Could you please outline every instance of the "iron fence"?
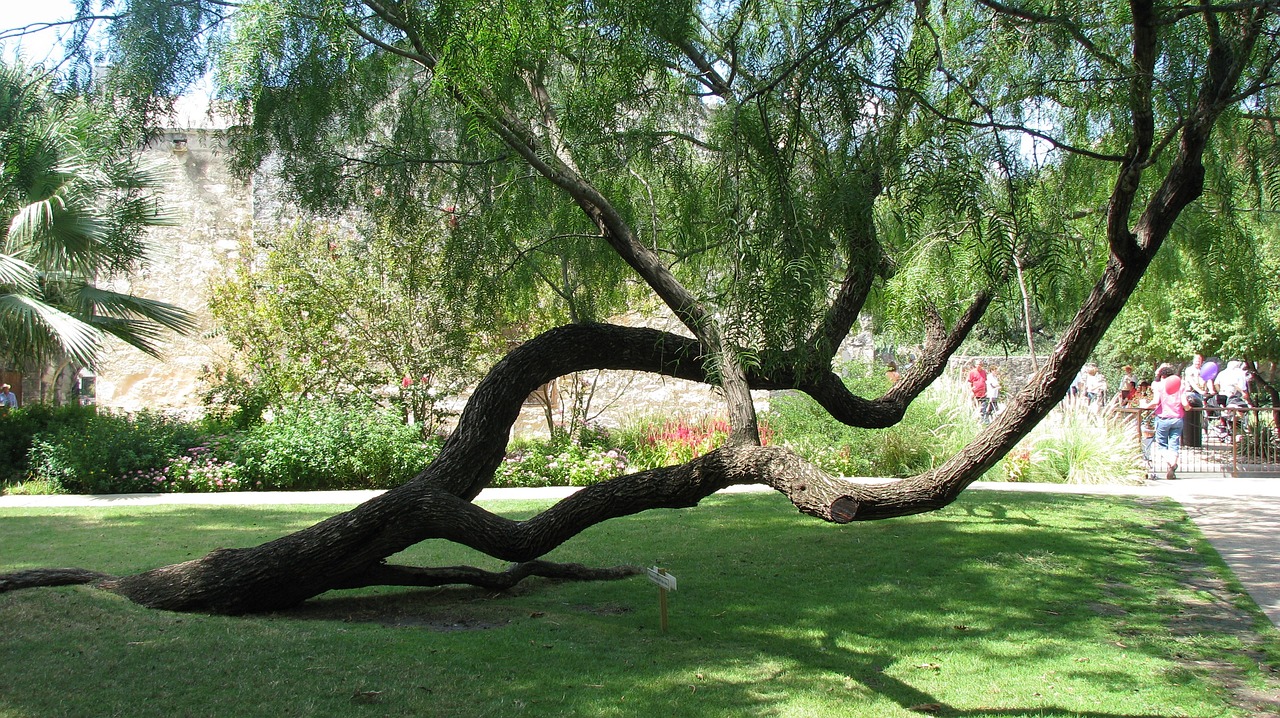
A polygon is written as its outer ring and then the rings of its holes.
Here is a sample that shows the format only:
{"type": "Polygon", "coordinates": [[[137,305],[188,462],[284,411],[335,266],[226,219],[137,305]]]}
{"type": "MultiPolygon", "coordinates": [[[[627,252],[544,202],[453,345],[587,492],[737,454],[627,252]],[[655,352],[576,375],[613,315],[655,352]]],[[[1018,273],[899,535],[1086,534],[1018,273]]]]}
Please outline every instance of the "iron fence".
{"type": "MultiPolygon", "coordinates": [[[[1243,407],[1219,408],[1208,407],[1186,409],[1177,473],[1181,476],[1189,474],[1242,477],[1261,476],[1280,476],[1280,436],[1276,429],[1280,410],[1268,407],[1243,407]]],[[[1124,408],[1115,410],[1132,428],[1132,435],[1146,458],[1150,459],[1153,451],[1154,419],[1151,409],[1124,408]]]]}

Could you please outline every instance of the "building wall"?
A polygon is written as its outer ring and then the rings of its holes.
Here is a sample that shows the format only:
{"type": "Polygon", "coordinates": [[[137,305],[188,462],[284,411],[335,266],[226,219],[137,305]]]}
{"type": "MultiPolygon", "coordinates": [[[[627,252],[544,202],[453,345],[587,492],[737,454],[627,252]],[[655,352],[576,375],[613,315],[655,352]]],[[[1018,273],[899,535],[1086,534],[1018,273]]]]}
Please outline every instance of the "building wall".
{"type": "Polygon", "coordinates": [[[167,335],[161,345],[163,357],[160,361],[111,338],[101,356],[96,383],[96,402],[101,406],[130,411],[146,408],[186,412],[197,411],[200,406],[201,376],[205,367],[230,353],[226,342],[220,338],[207,309],[209,279],[219,273],[226,259],[238,257],[241,242],[251,240],[253,229],[253,183],[235,180],[228,172],[219,132],[210,130],[171,130],[154,140],[145,152],[146,158],[171,169],[171,180],[162,195],[162,201],[175,215],[177,226],[154,228],[149,232],[154,251],[146,268],[132,276],[109,283],[112,288],[175,304],[197,314],[200,329],[190,336],[167,335]]]}
{"type": "MultiPolygon", "coordinates": [[[[114,339],[108,340],[94,381],[97,405],[125,411],[149,408],[188,416],[201,412],[202,377],[204,369],[230,356],[230,346],[220,337],[207,309],[210,282],[238,257],[242,243],[252,241],[254,233],[290,220],[296,214],[281,196],[279,184],[270,180],[272,166],[266,165],[253,182],[238,181],[228,173],[224,146],[217,130],[169,130],[147,147],[146,157],[170,168],[172,179],[162,195],[162,202],[176,214],[177,225],[150,230],[154,252],[148,265],[132,277],[116,280],[110,287],[181,306],[197,315],[200,330],[188,337],[169,335],[162,343],[163,359],[154,359],[114,339]]],[[[723,412],[723,403],[712,386],[636,372],[593,372],[580,375],[575,380],[593,385],[591,420],[607,426],[618,426],[637,412],[692,416],[723,412]]],[[[872,337],[865,326],[841,347],[840,358],[870,360],[873,350],[872,337]]],[[[624,324],[649,326],[688,334],[670,315],[631,314],[614,320],[624,324]]],[[[517,434],[536,434],[546,432],[545,410],[531,402],[516,425],[517,434]]],[[[561,378],[560,398],[569,401],[572,377],[561,378]]],[[[767,407],[768,392],[755,393],[759,408],[767,407]]]]}

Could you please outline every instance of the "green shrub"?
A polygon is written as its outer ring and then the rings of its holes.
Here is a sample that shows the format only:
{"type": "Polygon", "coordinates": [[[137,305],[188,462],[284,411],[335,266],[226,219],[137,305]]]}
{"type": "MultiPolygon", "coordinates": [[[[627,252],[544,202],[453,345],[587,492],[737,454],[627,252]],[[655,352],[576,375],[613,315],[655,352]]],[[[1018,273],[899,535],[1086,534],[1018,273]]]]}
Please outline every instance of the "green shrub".
{"type": "Polygon", "coordinates": [[[550,440],[513,441],[506,456],[496,472],[491,486],[501,488],[559,486],[586,486],[620,475],[627,467],[626,457],[622,451],[595,443],[587,447],[560,434],[550,440]]]}
{"type": "Polygon", "coordinates": [[[55,483],[70,493],[121,493],[152,490],[138,479],[140,473],[164,468],[172,458],[201,443],[202,435],[196,426],[145,410],[133,416],[102,413],[88,407],[66,413],[46,431],[33,436],[29,458],[31,475],[36,481],[55,483]]]}
{"type": "MultiPolygon", "coordinates": [[[[924,392],[908,409],[901,422],[887,429],[863,429],[848,426],[836,420],[812,398],[797,392],[781,393],[775,396],[765,417],[775,433],[777,443],[784,445],[830,473],[846,476],[909,476],[928,469],[948,457],[976,433],[977,427],[968,415],[967,405],[946,384],[924,392]]],[[[878,396],[889,387],[887,380],[865,367],[854,365],[846,372],[846,383],[854,393],[865,396],[878,396]]]]}
{"type": "Polygon", "coordinates": [[[240,433],[216,452],[219,460],[236,465],[232,474],[241,488],[280,490],[385,489],[401,484],[426,466],[439,450],[438,442],[423,442],[416,427],[406,425],[396,413],[362,400],[347,404],[329,400],[302,400],[273,408],[272,419],[240,433]]]}
{"type": "Polygon", "coordinates": [[[93,412],[93,408],[76,405],[56,406],[44,404],[31,404],[20,408],[0,411],[0,485],[29,479],[29,454],[35,435],[56,433],[60,426],[67,424],[81,426],[85,415],[93,412]]]}

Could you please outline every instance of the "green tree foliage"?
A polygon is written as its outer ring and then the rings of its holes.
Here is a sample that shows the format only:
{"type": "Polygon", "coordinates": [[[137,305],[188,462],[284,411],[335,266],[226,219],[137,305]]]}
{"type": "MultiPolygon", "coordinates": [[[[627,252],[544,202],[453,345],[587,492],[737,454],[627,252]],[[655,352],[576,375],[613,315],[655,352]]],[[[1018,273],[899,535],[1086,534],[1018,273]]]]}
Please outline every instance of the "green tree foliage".
{"type": "MultiPolygon", "coordinates": [[[[871,308],[883,327],[926,344],[924,366],[886,399],[892,417],[854,410],[840,420],[881,426],[896,419],[989,308],[993,337],[1037,320],[1057,330],[1068,347],[1045,376],[1055,390],[1079,351],[1088,352],[1179,222],[1223,213],[1239,194],[1268,198],[1275,187],[1273,113],[1276,11],[1265,2],[1189,8],[1139,0],[1101,4],[844,2],[588,3],[560,0],[531,3],[305,0],[234,5],[130,0],[114,30],[117,86],[155,88],[148,78],[175,78],[211,63],[240,122],[231,138],[236,163],[246,173],[270,159],[305,208],[318,212],[362,210],[399,238],[435,238],[448,305],[463,313],[537,312],[540,293],[552,288],[572,323],[607,318],[637,281],[664,303],[698,340],[709,378],[724,389],[734,441],[759,442],[747,387],[753,374],[790,387],[819,381],[860,309],[871,308]],[[137,39],[184,26],[189,63],[137,39]],[[1216,194],[1180,220],[1207,185],[1216,194]]],[[[1190,230],[1176,235],[1187,252],[1203,252],[1205,243],[1190,230]]],[[[1239,233],[1218,232],[1233,252],[1245,252],[1239,233]]]]}
{"type": "Polygon", "coordinates": [[[194,326],[188,312],[171,305],[108,289],[104,284],[139,268],[145,258],[145,228],[165,224],[166,218],[153,196],[162,179],[155,169],[144,166],[134,157],[119,153],[111,141],[109,108],[83,98],[56,93],[48,76],[19,66],[0,65],[0,217],[5,221],[0,228],[0,360],[17,365],[64,355],[82,364],[91,364],[104,335],[112,335],[154,356],[163,328],[188,332],[194,326]]]}
{"type": "MultiPolygon", "coordinates": [[[[394,398],[420,422],[425,433],[435,432],[446,411],[440,406],[477,378],[477,361],[502,345],[502,321],[477,319],[449,307],[434,241],[420,237],[410,240],[373,229],[360,235],[336,226],[301,221],[289,230],[247,243],[225,281],[217,284],[210,308],[237,352],[240,366],[231,367],[233,374],[264,385],[267,400],[297,395],[324,396],[359,392],[378,399],[394,398]]],[[[237,404],[242,396],[217,397],[237,404]]]]}
{"type": "Polygon", "coordinates": [[[1280,359],[1280,219],[1274,183],[1276,139],[1258,152],[1271,167],[1261,168],[1243,160],[1221,167],[1203,201],[1186,213],[1174,231],[1179,241],[1160,256],[1109,334],[1104,349],[1118,360],[1150,363],[1185,360],[1193,354],[1274,362],[1280,359]],[[1256,172],[1256,176],[1241,176],[1242,171],[1256,172]]]}

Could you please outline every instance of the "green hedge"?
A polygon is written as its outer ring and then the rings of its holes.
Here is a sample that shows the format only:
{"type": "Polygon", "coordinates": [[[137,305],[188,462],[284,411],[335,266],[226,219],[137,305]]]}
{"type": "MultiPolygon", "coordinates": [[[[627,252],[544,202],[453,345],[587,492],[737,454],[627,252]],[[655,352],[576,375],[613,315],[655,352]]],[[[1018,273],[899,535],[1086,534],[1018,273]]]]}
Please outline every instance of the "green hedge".
{"type": "Polygon", "coordinates": [[[199,492],[258,489],[271,490],[387,489],[411,478],[434,458],[440,442],[422,440],[416,427],[406,426],[395,412],[380,408],[367,401],[347,402],[305,400],[274,408],[274,419],[246,429],[215,434],[212,425],[179,421],[148,411],[129,416],[96,412],[92,407],[28,408],[0,417],[2,456],[15,462],[9,481],[27,480],[68,493],[199,492]]]}
{"type": "Polygon", "coordinates": [[[239,435],[217,453],[238,466],[238,478],[244,488],[273,490],[385,489],[401,484],[426,466],[439,450],[439,442],[423,442],[416,427],[405,425],[397,414],[365,402],[344,405],[328,401],[302,401],[275,409],[272,420],[255,426],[239,435]]]}

